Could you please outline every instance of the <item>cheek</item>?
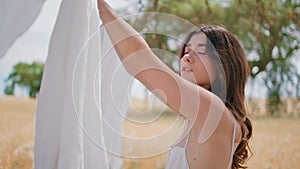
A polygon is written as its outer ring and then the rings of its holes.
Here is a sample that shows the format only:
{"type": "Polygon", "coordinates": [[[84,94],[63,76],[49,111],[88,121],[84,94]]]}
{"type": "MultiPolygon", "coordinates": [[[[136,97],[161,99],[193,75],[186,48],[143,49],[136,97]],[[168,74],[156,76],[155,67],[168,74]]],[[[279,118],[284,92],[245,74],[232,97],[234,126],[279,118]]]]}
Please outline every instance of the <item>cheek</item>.
{"type": "Polygon", "coordinates": [[[198,67],[199,65],[199,71],[200,69],[199,73],[203,74],[198,76],[200,77],[201,79],[201,77],[207,79],[205,80],[211,83],[215,81],[216,77],[216,71],[215,66],[211,59],[207,58],[201,58],[198,67]]]}

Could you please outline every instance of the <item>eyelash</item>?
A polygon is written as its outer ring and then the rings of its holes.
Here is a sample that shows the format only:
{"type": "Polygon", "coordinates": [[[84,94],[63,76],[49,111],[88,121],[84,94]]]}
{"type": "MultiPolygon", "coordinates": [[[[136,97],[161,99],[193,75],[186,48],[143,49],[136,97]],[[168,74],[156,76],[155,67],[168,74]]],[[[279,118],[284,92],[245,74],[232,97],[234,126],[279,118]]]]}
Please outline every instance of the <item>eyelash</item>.
{"type": "Polygon", "coordinates": [[[203,52],[198,52],[198,54],[202,54],[202,55],[207,53],[203,52]]]}
{"type": "MultiPolygon", "coordinates": [[[[198,52],[197,54],[198,54],[202,55],[207,53],[202,52],[198,52]]],[[[191,53],[189,52],[184,52],[184,55],[191,53]]]]}

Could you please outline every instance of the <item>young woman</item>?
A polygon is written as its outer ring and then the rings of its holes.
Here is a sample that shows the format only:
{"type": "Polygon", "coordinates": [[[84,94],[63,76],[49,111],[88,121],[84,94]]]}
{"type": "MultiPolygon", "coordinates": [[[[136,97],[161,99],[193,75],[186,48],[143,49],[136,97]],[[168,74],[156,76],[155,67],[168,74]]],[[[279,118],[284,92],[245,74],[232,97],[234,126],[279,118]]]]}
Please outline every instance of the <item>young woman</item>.
{"type": "Polygon", "coordinates": [[[245,163],[249,155],[248,141],[252,134],[252,128],[251,123],[246,115],[245,100],[244,90],[249,70],[246,57],[242,48],[238,41],[230,32],[223,28],[218,26],[204,26],[190,33],[180,55],[180,76],[175,73],[162,62],[158,58],[151,50],[143,38],[111,9],[104,0],[98,0],[98,6],[101,19],[108,33],[121,60],[128,72],[144,84],[148,89],[152,91],[171,108],[189,120],[191,128],[185,138],[174,145],[170,151],[166,169],[208,169],[245,168],[245,163]]]}

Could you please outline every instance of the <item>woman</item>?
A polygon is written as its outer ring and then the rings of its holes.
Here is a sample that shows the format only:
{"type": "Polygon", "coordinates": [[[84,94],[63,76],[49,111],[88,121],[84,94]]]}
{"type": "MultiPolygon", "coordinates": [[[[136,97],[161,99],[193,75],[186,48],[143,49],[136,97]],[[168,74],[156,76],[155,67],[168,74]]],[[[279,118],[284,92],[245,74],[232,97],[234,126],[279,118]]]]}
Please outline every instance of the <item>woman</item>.
{"type": "Polygon", "coordinates": [[[245,168],[245,163],[248,157],[249,150],[248,141],[252,134],[252,128],[251,123],[246,115],[244,90],[248,74],[248,67],[246,58],[242,48],[238,41],[230,32],[223,28],[218,26],[205,26],[197,30],[190,33],[180,55],[181,60],[180,63],[180,77],[159,60],[151,50],[143,38],[111,9],[104,0],[98,0],[98,5],[100,16],[119,56],[127,71],[144,84],[147,88],[153,92],[171,108],[176,112],[188,119],[191,128],[185,138],[174,145],[170,151],[167,163],[167,169],[198,169],[245,168]]]}

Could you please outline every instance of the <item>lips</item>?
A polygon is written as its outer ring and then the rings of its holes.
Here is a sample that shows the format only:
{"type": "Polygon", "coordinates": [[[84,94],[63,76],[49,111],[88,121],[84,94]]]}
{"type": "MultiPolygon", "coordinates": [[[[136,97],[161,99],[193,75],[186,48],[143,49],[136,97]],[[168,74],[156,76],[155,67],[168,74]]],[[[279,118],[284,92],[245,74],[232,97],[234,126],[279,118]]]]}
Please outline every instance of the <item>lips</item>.
{"type": "Polygon", "coordinates": [[[183,67],[182,70],[182,72],[193,72],[193,70],[187,67],[183,67]]]}

